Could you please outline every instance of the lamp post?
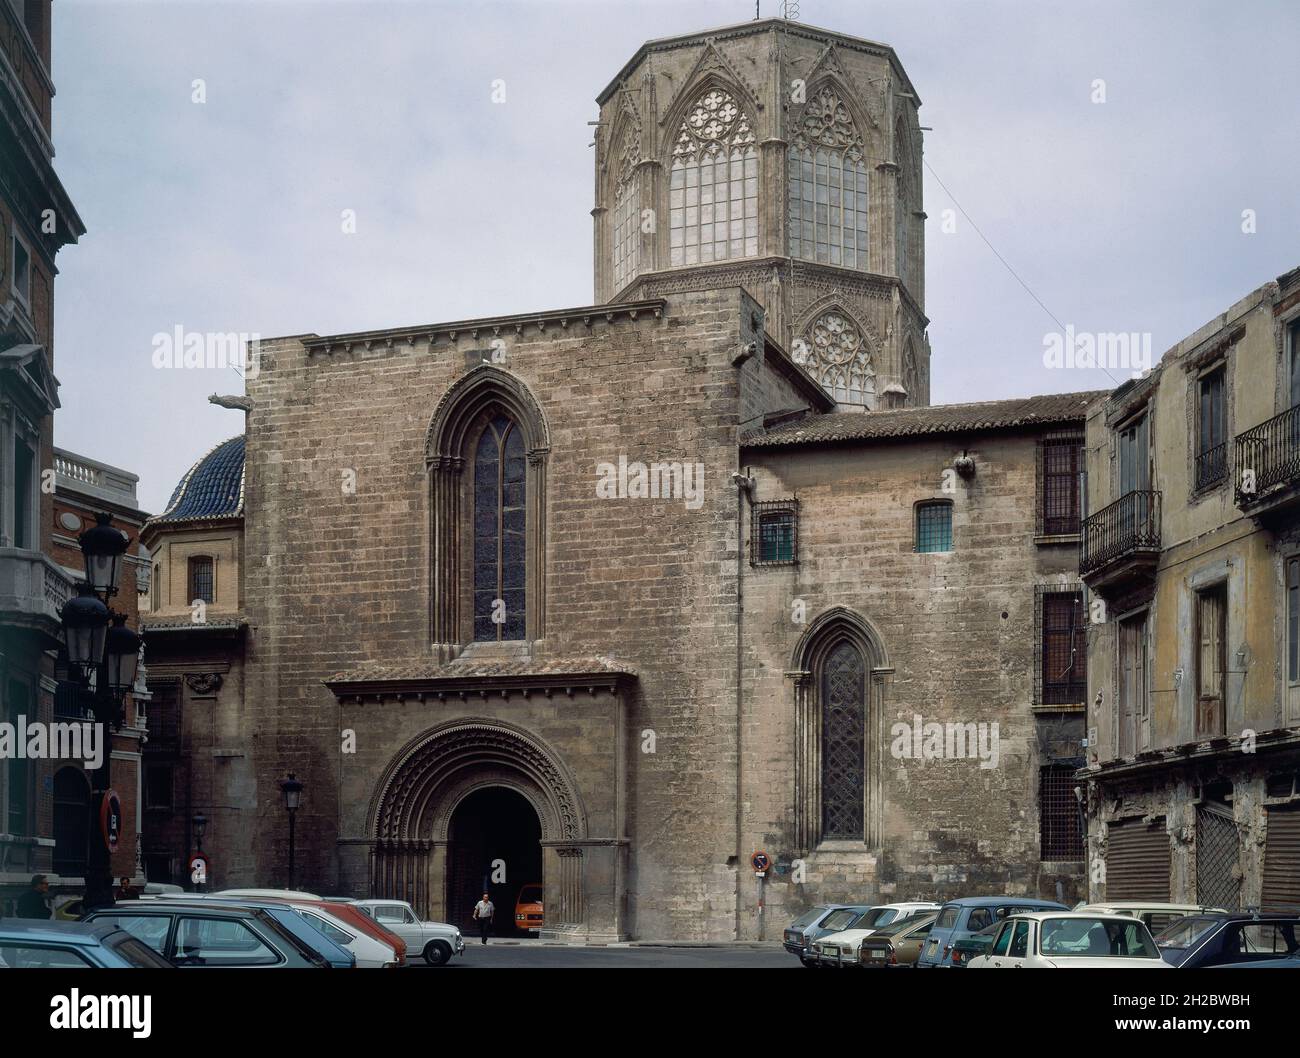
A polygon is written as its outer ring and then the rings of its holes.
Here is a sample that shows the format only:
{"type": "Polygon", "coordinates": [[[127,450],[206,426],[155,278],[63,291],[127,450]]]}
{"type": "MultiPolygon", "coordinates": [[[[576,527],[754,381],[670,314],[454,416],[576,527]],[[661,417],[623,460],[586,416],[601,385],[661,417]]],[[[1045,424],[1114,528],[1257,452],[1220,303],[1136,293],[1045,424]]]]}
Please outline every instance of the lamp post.
{"type": "Polygon", "coordinates": [[[288,888],[293,890],[295,883],[295,815],[301,803],[302,791],[305,785],[296,779],[291,771],[287,777],[279,782],[289,819],[289,841],[288,888]]]}
{"type": "Polygon", "coordinates": [[[125,625],[125,616],[109,610],[108,601],[116,594],[128,538],[111,525],[111,515],[101,512],[96,515],[97,524],[78,538],[85,562],[85,581],[77,586],[77,595],[66,603],[61,612],[69,676],[84,689],[91,690],[94,719],[109,742],[100,767],[91,774],[92,794],[89,810],[89,844],[83,904],[87,910],[114,904],[111,853],[116,844],[121,806],[111,794],[111,735],[106,732],[119,729],[123,721],[124,698],[134,684],[141,639],[125,625]]]}

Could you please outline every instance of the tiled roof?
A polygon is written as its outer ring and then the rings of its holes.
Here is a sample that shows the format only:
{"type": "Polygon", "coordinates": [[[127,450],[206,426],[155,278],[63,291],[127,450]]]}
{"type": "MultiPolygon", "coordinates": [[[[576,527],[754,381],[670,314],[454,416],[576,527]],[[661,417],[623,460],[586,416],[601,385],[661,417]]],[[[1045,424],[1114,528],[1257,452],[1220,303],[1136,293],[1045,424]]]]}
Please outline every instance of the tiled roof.
{"type": "Polygon", "coordinates": [[[431,659],[419,659],[405,662],[377,663],[337,673],[327,679],[327,683],[423,682],[440,680],[505,679],[533,677],[603,675],[616,676],[633,674],[633,670],[607,657],[559,657],[539,660],[493,657],[463,657],[442,665],[431,659]]]}
{"type": "Polygon", "coordinates": [[[177,485],[164,511],[149,523],[241,516],[243,512],[245,439],[242,434],[217,445],[194,464],[177,485]]]}
{"type": "Polygon", "coordinates": [[[859,413],[832,413],[812,415],[765,430],[754,431],[742,438],[741,447],[772,447],[980,431],[1074,422],[1083,423],[1089,404],[1110,392],[1101,390],[990,401],[859,413]]]}

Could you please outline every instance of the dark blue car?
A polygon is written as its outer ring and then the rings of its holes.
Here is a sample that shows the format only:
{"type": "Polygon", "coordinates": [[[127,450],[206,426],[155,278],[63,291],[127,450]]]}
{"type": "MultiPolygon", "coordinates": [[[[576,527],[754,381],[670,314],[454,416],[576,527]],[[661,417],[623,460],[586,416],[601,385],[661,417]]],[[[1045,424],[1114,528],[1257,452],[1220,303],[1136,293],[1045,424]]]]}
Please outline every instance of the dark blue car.
{"type": "Polygon", "coordinates": [[[1054,910],[1065,911],[1070,909],[1059,903],[1033,898],[1006,896],[967,897],[946,902],[940,910],[916,964],[917,968],[953,967],[951,956],[953,943],[978,933],[1009,915],[1027,912],[1054,910]]]}
{"type": "Polygon", "coordinates": [[[1186,968],[1214,966],[1282,963],[1300,956],[1300,914],[1262,914],[1243,912],[1188,915],[1171,924],[1154,938],[1163,960],[1177,967],[1186,968]]]}

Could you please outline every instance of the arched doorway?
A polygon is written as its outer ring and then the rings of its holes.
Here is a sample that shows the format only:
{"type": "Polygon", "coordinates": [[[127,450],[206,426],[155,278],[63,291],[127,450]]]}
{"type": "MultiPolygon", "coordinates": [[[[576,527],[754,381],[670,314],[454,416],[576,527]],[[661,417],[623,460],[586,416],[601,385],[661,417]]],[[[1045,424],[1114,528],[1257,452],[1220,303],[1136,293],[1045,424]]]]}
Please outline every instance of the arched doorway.
{"type": "MultiPolygon", "coordinates": [[[[553,749],[535,735],[498,719],[469,717],[449,722],[412,739],[397,755],[379,782],[372,806],[371,895],[409,900],[420,913],[469,930],[471,907],[483,891],[482,880],[493,859],[506,859],[506,881],[487,887],[497,905],[497,932],[513,927],[514,902],[523,884],[545,882],[545,931],[583,934],[587,929],[589,911],[585,874],[587,847],[597,845],[603,858],[611,858],[619,843],[588,841],[586,815],[574,781],[553,749]]],[[[604,892],[600,911],[612,919],[611,901],[604,892]]]]}
{"type": "Polygon", "coordinates": [[[447,907],[448,921],[468,932],[476,928],[471,918],[473,906],[485,891],[497,908],[493,934],[512,935],[521,932],[515,928],[515,903],[522,886],[543,882],[541,822],[534,807],[521,793],[504,786],[490,786],[468,793],[453,810],[448,829],[448,874],[447,907]]]}

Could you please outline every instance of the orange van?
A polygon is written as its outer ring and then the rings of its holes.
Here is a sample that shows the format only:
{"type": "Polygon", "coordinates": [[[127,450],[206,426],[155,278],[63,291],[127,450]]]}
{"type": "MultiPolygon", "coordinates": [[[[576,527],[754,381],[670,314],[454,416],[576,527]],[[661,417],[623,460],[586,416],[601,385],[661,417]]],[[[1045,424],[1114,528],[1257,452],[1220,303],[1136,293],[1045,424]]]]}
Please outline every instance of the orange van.
{"type": "Polygon", "coordinates": [[[542,928],[544,920],[543,903],[543,885],[539,883],[532,883],[522,887],[519,893],[515,910],[515,925],[518,930],[538,931],[542,928]]]}

